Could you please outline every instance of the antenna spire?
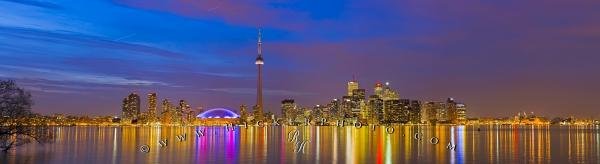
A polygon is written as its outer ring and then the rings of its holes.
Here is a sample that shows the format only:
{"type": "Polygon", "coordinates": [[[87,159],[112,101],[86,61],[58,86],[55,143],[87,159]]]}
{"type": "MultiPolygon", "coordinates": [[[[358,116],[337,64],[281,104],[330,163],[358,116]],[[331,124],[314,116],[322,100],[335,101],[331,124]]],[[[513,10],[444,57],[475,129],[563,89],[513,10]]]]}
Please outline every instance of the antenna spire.
{"type": "Polygon", "coordinates": [[[262,28],[259,28],[258,31],[258,55],[261,56],[262,56],[262,28]]]}

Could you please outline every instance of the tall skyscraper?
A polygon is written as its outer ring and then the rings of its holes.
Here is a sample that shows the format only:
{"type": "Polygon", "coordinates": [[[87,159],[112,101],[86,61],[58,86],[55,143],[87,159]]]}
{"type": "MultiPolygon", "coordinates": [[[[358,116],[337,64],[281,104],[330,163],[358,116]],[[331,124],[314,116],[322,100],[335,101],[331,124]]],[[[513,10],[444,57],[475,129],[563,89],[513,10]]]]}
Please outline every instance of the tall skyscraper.
{"type": "Polygon", "coordinates": [[[348,82],[347,87],[347,96],[352,96],[353,94],[353,92],[355,89],[359,89],[359,85],[357,81],[353,78],[353,80],[348,82]]]}
{"type": "Polygon", "coordinates": [[[262,120],[263,114],[263,101],[262,80],[262,66],[264,65],[264,61],[262,55],[262,31],[263,30],[259,29],[258,34],[258,41],[257,45],[258,55],[255,61],[255,65],[257,65],[258,72],[257,83],[257,101],[255,107],[255,119],[258,120],[262,120]]]}
{"type": "Polygon", "coordinates": [[[422,123],[421,122],[421,102],[417,100],[412,100],[410,101],[409,112],[409,121],[414,124],[422,123]]]}
{"type": "Polygon", "coordinates": [[[449,122],[452,123],[457,123],[458,119],[457,110],[457,104],[454,100],[453,98],[448,98],[446,102],[447,112],[447,117],[449,122]]]}
{"type": "Polygon", "coordinates": [[[292,99],[286,99],[281,102],[281,107],[283,118],[286,121],[293,120],[291,121],[295,120],[298,113],[297,110],[297,106],[294,100],[292,99]]]}
{"type": "Polygon", "coordinates": [[[442,122],[446,120],[446,116],[445,105],[443,102],[426,102],[422,104],[422,114],[423,114],[422,118],[422,122],[424,123],[431,124],[435,124],[438,122],[442,122]]]}
{"type": "Polygon", "coordinates": [[[467,120],[466,108],[467,108],[465,104],[461,103],[459,103],[456,105],[457,109],[457,122],[461,124],[465,124],[467,120]]]}
{"type": "Polygon", "coordinates": [[[368,106],[369,116],[368,123],[371,124],[378,124],[383,121],[384,116],[383,113],[384,113],[383,109],[384,109],[383,105],[383,100],[377,95],[370,95],[368,101],[368,106]]]}
{"type": "Polygon", "coordinates": [[[122,103],[122,112],[121,119],[124,120],[129,120],[133,117],[129,114],[131,114],[129,111],[129,102],[128,97],[124,97],[126,98],[123,98],[122,103]]]}
{"type": "Polygon", "coordinates": [[[374,94],[381,98],[383,95],[383,84],[379,82],[378,81],[375,85],[374,90],[374,94]]]}
{"type": "Polygon", "coordinates": [[[147,95],[148,103],[148,118],[149,122],[156,122],[157,120],[157,115],[156,110],[157,112],[157,94],[155,93],[150,93],[147,95]]]}
{"type": "Polygon", "coordinates": [[[136,93],[132,93],[127,96],[127,97],[123,99],[123,103],[122,110],[123,110],[122,119],[126,121],[131,121],[131,123],[136,123],[138,119],[140,116],[140,98],[136,93]]]}
{"type": "Polygon", "coordinates": [[[242,104],[241,106],[240,104],[240,124],[244,124],[244,123],[248,124],[248,117],[249,117],[247,106],[242,104]]]}
{"type": "Polygon", "coordinates": [[[162,102],[162,108],[161,115],[162,113],[161,122],[163,124],[171,124],[172,122],[172,116],[174,112],[172,110],[172,106],[173,106],[168,99],[164,99],[162,102]]]}

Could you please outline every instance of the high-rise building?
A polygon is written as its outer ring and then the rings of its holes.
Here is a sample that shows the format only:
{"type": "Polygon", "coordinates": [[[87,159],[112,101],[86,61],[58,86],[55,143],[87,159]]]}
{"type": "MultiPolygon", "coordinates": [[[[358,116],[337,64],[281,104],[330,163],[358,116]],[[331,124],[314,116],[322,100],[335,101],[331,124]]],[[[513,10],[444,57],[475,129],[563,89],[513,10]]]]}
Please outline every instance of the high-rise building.
{"type": "Polygon", "coordinates": [[[392,100],[399,99],[399,96],[397,92],[393,90],[390,86],[390,83],[388,82],[386,82],[384,87],[383,90],[383,96],[381,97],[384,101],[387,100],[392,100]]]}
{"type": "Polygon", "coordinates": [[[245,123],[248,124],[250,120],[247,118],[249,118],[248,107],[245,105],[240,105],[240,123],[243,124],[245,123]]]}
{"type": "Polygon", "coordinates": [[[457,122],[461,124],[465,124],[467,120],[466,108],[467,108],[465,104],[461,103],[457,103],[456,108],[457,106],[457,122]]]}
{"type": "Polygon", "coordinates": [[[458,117],[457,104],[454,100],[453,98],[448,98],[446,102],[446,104],[447,118],[450,123],[457,123],[458,121],[458,117]]]}
{"type": "Polygon", "coordinates": [[[411,102],[410,100],[409,113],[409,122],[414,124],[418,124],[421,123],[421,102],[417,100],[412,100],[411,102]]]}
{"type": "Polygon", "coordinates": [[[297,110],[297,106],[294,100],[292,99],[286,99],[281,102],[281,108],[284,121],[295,120],[298,113],[297,110]]]}
{"type": "Polygon", "coordinates": [[[384,113],[383,109],[384,109],[383,105],[383,100],[377,95],[371,95],[370,97],[369,95],[368,106],[369,115],[368,122],[370,124],[378,124],[382,122],[384,118],[384,113]]]}
{"type": "Polygon", "coordinates": [[[355,89],[352,91],[352,95],[350,95],[354,98],[352,99],[361,100],[365,100],[366,92],[366,90],[364,89],[355,89]]]}
{"type": "Polygon", "coordinates": [[[383,84],[379,82],[378,81],[375,85],[374,90],[374,94],[380,97],[380,98],[383,97],[383,84]]]}
{"type": "Polygon", "coordinates": [[[150,93],[147,95],[148,103],[148,115],[147,115],[149,123],[150,122],[156,122],[157,120],[157,112],[156,114],[157,108],[157,94],[155,93],[150,93]]]}
{"type": "Polygon", "coordinates": [[[255,65],[257,65],[258,76],[257,79],[257,100],[256,104],[254,108],[255,112],[254,116],[255,120],[259,120],[257,121],[263,120],[263,112],[264,114],[263,107],[264,109],[263,102],[262,79],[262,66],[264,65],[264,61],[262,55],[262,31],[263,30],[259,29],[258,34],[258,41],[257,45],[258,55],[255,61],[255,65]]]}
{"type": "Polygon", "coordinates": [[[128,97],[124,97],[126,98],[123,98],[122,103],[122,112],[121,119],[125,122],[130,121],[132,117],[131,113],[129,111],[130,107],[129,109],[129,102],[128,97]]]}
{"type": "Polygon", "coordinates": [[[122,109],[123,110],[122,115],[122,119],[126,121],[131,121],[131,123],[137,123],[137,121],[140,117],[140,97],[135,93],[131,93],[123,100],[122,109]]]}
{"type": "Polygon", "coordinates": [[[397,123],[405,123],[409,122],[410,118],[410,113],[411,101],[408,99],[400,99],[400,103],[399,120],[396,120],[397,123]]]}
{"type": "Polygon", "coordinates": [[[161,115],[162,115],[161,119],[161,123],[164,124],[172,124],[173,122],[173,112],[174,114],[172,107],[173,109],[173,106],[168,99],[164,99],[162,102],[162,108],[161,115]]]}
{"type": "Polygon", "coordinates": [[[326,104],[328,105],[325,107],[329,109],[327,110],[331,112],[330,119],[339,120],[343,118],[344,116],[343,110],[341,109],[340,100],[338,99],[333,99],[330,103],[326,104]]]}
{"type": "Polygon", "coordinates": [[[347,96],[351,96],[353,95],[353,91],[357,89],[359,89],[359,85],[357,81],[354,78],[353,80],[348,82],[347,85],[347,96]]]}
{"type": "Polygon", "coordinates": [[[403,114],[400,100],[398,99],[393,99],[389,100],[385,100],[384,103],[384,122],[387,123],[401,123],[401,117],[403,114]]]}
{"type": "Polygon", "coordinates": [[[190,109],[191,109],[189,104],[184,100],[180,100],[179,103],[179,105],[173,113],[172,118],[173,123],[176,124],[182,124],[186,123],[186,118],[188,114],[190,109]]]}
{"type": "Polygon", "coordinates": [[[446,121],[445,112],[445,104],[442,102],[426,102],[422,104],[422,112],[423,116],[422,117],[422,121],[423,123],[432,124],[436,124],[437,122],[441,122],[446,121]]]}

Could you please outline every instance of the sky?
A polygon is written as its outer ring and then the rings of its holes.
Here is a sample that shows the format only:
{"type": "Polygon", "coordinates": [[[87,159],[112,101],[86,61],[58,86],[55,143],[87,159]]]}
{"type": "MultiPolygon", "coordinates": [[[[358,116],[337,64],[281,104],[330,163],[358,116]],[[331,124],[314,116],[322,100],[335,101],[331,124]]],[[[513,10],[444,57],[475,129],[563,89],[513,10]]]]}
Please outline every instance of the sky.
{"type": "Polygon", "coordinates": [[[501,0],[452,0],[343,1],[223,0],[85,0],[0,0],[0,79],[11,79],[32,93],[35,104],[32,110],[44,114],[61,113],[83,115],[119,115],[123,98],[131,92],[141,94],[144,112],[147,92],[157,92],[159,99],[186,100],[195,108],[201,107],[205,109],[224,107],[237,110],[241,104],[254,105],[256,97],[256,44],[258,27],[263,29],[264,83],[265,110],[280,113],[280,101],[291,97],[300,105],[309,107],[326,103],[345,94],[346,83],[354,77],[371,95],[376,82],[388,82],[404,98],[425,101],[443,101],[450,96],[468,105],[468,116],[511,116],[524,111],[546,116],[600,117],[600,63],[600,0],[501,0]]]}

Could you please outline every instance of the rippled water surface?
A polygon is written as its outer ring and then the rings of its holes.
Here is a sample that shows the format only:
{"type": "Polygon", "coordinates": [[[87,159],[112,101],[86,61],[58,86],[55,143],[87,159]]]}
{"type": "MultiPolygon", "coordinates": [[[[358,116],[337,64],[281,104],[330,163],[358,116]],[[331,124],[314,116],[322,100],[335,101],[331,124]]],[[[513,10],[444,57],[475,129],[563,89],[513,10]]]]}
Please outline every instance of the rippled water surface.
{"type": "Polygon", "coordinates": [[[276,127],[235,127],[233,131],[229,131],[224,127],[55,127],[55,142],[43,145],[30,144],[0,155],[0,163],[136,163],[307,163],[311,164],[316,163],[445,163],[600,163],[600,129],[596,126],[421,126],[361,127],[322,127],[316,126],[276,127]],[[179,141],[178,135],[185,135],[185,140],[179,141]],[[295,130],[299,132],[294,138],[295,130]]]}

